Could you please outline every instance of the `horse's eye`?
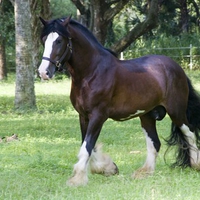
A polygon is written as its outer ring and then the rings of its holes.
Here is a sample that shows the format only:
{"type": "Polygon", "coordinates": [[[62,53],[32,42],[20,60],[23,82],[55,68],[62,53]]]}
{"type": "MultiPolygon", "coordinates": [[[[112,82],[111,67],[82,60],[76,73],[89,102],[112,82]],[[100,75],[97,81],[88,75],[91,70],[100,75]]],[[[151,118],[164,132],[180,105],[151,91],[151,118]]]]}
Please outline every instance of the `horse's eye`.
{"type": "Polygon", "coordinates": [[[62,42],[61,39],[57,39],[59,40],[56,40],[56,44],[60,44],[62,42]]]}

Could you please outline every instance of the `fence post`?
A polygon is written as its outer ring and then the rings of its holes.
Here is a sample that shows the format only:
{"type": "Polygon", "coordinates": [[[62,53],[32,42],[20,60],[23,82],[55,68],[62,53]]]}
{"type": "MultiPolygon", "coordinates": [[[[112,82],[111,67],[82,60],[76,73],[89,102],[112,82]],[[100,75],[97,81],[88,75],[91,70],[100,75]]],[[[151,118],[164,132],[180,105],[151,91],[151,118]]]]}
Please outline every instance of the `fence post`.
{"type": "Polygon", "coordinates": [[[123,52],[121,52],[120,55],[120,60],[124,60],[123,52]]]}
{"type": "Polygon", "coordinates": [[[192,59],[192,44],[190,44],[190,62],[189,67],[190,65],[190,69],[191,71],[193,66],[192,59]]]}

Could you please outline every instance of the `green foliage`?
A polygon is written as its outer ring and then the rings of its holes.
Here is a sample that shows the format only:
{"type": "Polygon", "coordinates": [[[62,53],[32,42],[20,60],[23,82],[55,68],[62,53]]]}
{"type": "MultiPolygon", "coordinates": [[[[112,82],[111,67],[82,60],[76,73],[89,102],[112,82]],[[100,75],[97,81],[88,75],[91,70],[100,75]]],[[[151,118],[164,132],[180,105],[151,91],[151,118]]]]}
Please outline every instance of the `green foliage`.
{"type": "MultiPolygon", "coordinates": [[[[180,28],[179,24],[180,10],[179,6],[176,0],[171,0],[169,1],[162,1],[162,5],[160,10],[159,19],[159,26],[151,32],[147,33],[133,44],[129,48],[125,53],[125,58],[131,58],[135,57],[149,53],[159,53],[167,55],[172,56],[177,53],[173,51],[182,52],[178,50],[171,51],[165,50],[160,52],[153,49],[158,48],[179,47],[183,46],[189,47],[190,44],[197,47],[199,46],[199,26],[197,26],[197,15],[195,9],[193,5],[190,1],[188,2],[189,14],[189,33],[185,34],[180,34],[180,28]],[[149,51],[141,51],[142,46],[149,51]],[[135,52],[130,52],[133,48],[135,52]]],[[[147,7],[146,1],[135,0],[131,0],[120,13],[116,16],[114,20],[110,26],[108,32],[108,37],[106,42],[106,46],[109,47],[120,39],[128,33],[137,23],[141,22],[145,19],[147,12],[147,7]]],[[[1,23],[0,35],[7,41],[6,46],[6,56],[8,72],[14,71],[15,67],[15,48],[14,25],[14,9],[12,5],[9,0],[4,0],[4,13],[0,12],[0,25],[1,23]]],[[[52,18],[58,18],[71,15],[72,14],[73,18],[76,18],[76,14],[77,10],[73,3],[69,0],[50,0],[50,6],[52,14],[52,18]]],[[[173,58],[180,63],[184,68],[188,68],[188,58],[183,58],[184,53],[188,54],[188,50],[183,51],[185,52],[175,55],[179,57],[173,58]]],[[[195,57],[193,60],[194,68],[199,68],[199,61],[200,57],[195,57]]],[[[197,48],[193,48],[193,53],[199,55],[199,49],[197,48]]],[[[90,1],[83,1],[88,5],[90,1]]]]}
{"type": "Polygon", "coordinates": [[[182,34],[179,36],[168,36],[165,34],[156,35],[148,39],[143,37],[141,37],[125,51],[124,52],[124,57],[125,59],[129,59],[138,57],[150,54],[160,54],[165,55],[170,57],[180,64],[184,69],[189,69],[190,59],[189,57],[190,53],[190,43],[193,46],[191,50],[193,57],[192,56],[193,69],[199,69],[200,63],[200,43],[198,34],[190,34],[184,33],[186,34],[182,34]]]}
{"type": "Polygon", "coordinates": [[[52,18],[59,18],[66,17],[71,15],[74,17],[72,18],[76,18],[76,10],[77,10],[73,3],[69,0],[50,0],[50,6],[52,13],[52,18]]]}
{"type": "Polygon", "coordinates": [[[1,24],[0,33],[0,37],[7,41],[10,45],[14,42],[14,9],[10,1],[7,1],[3,0],[1,4],[0,2],[0,26],[1,24]]]}
{"type": "Polygon", "coordinates": [[[171,35],[175,36],[180,34],[179,19],[180,13],[179,9],[179,5],[177,2],[177,0],[172,0],[168,1],[163,1],[161,8],[160,6],[159,19],[159,26],[157,30],[158,34],[160,34],[164,33],[168,36],[171,35]]]}
{"type": "MultiPolygon", "coordinates": [[[[105,200],[128,199],[138,199],[143,200],[150,199],[179,200],[177,199],[190,200],[199,199],[199,190],[198,186],[200,176],[199,172],[188,168],[183,170],[179,168],[173,169],[168,166],[173,161],[174,157],[173,150],[167,155],[167,165],[163,159],[166,148],[167,148],[163,139],[168,136],[170,128],[170,121],[168,117],[158,123],[158,131],[161,139],[162,145],[161,151],[158,157],[156,170],[154,175],[142,180],[132,180],[130,177],[135,170],[143,165],[146,155],[146,150],[145,139],[141,130],[139,119],[136,119],[123,122],[117,122],[110,120],[106,122],[100,135],[99,142],[104,142],[104,151],[109,153],[118,166],[120,171],[120,175],[109,177],[89,174],[89,184],[85,187],[74,188],[66,186],[66,180],[71,176],[73,166],[77,160],[76,156],[79,150],[81,140],[78,116],[75,110],[73,109],[69,99],[70,87],[70,79],[56,80],[45,82],[36,81],[35,85],[38,107],[38,111],[26,113],[17,113],[13,111],[14,89],[14,77],[9,74],[8,81],[4,81],[0,86],[0,118],[1,130],[0,137],[12,135],[14,133],[18,134],[19,141],[7,143],[0,143],[0,177],[0,183],[1,187],[0,194],[0,199],[8,200],[12,199],[19,200],[41,199],[62,200],[66,199],[70,200],[107,199],[105,200]]],[[[199,73],[190,72],[189,75],[192,79],[195,86],[199,88],[199,73]]]]}
{"type": "Polygon", "coordinates": [[[14,19],[14,9],[10,1],[6,0],[2,0],[4,1],[0,2],[0,40],[0,45],[4,40],[6,47],[6,53],[7,67],[8,69],[13,68],[15,64],[14,61],[15,39],[15,35],[14,28],[15,30],[14,19]]]}
{"type": "MultiPolygon", "coordinates": [[[[176,0],[170,0],[168,1],[160,1],[159,9],[158,22],[158,27],[152,31],[144,34],[143,37],[144,40],[154,40],[155,37],[159,37],[161,35],[167,37],[165,38],[172,37],[180,36],[183,34],[183,30],[181,28],[181,20],[180,16],[181,10],[180,3],[176,0]]],[[[129,2],[121,12],[114,18],[113,27],[114,34],[113,39],[114,37],[113,43],[119,40],[139,23],[144,21],[147,15],[147,10],[148,8],[147,1],[134,0],[129,2]]],[[[187,2],[188,16],[188,31],[187,36],[190,37],[190,34],[199,34],[198,15],[196,12],[196,9],[191,1],[187,2]]]]}

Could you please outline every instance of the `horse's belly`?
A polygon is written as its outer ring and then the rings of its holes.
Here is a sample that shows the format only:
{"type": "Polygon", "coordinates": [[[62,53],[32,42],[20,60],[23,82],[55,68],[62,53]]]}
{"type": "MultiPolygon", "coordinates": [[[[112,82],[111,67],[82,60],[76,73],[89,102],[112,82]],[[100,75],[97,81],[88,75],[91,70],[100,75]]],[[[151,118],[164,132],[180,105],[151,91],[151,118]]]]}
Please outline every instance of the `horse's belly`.
{"type": "Polygon", "coordinates": [[[119,121],[123,121],[128,120],[132,118],[138,117],[144,114],[145,113],[147,112],[144,110],[137,110],[133,113],[126,114],[122,113],[124,112],[116,114],[112,116],[109,117],[112,118],[114,120],[119,121]]]}

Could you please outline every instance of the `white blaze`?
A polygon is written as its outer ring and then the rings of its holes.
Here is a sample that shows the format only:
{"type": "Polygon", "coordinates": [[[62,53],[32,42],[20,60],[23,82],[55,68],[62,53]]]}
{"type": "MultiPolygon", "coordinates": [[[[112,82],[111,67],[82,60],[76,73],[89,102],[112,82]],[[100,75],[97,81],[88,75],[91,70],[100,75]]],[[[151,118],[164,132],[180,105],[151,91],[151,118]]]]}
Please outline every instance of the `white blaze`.
{"type": "MultiPolygon", "coordinates": [[[[58,33],[54,32],[52,33],[50,33],[47,37],[46,42],[45,40],[44,50],[43,57],[51,58],[50,57],[52,51],[53,43],[59,36],[58,33]]],[[[43,59],[39,67],[38,72],[39,70],[40,75],[44,73],[46,74],[46,69],[47,69],[49,65],[49,61],[43,59]]]]}

